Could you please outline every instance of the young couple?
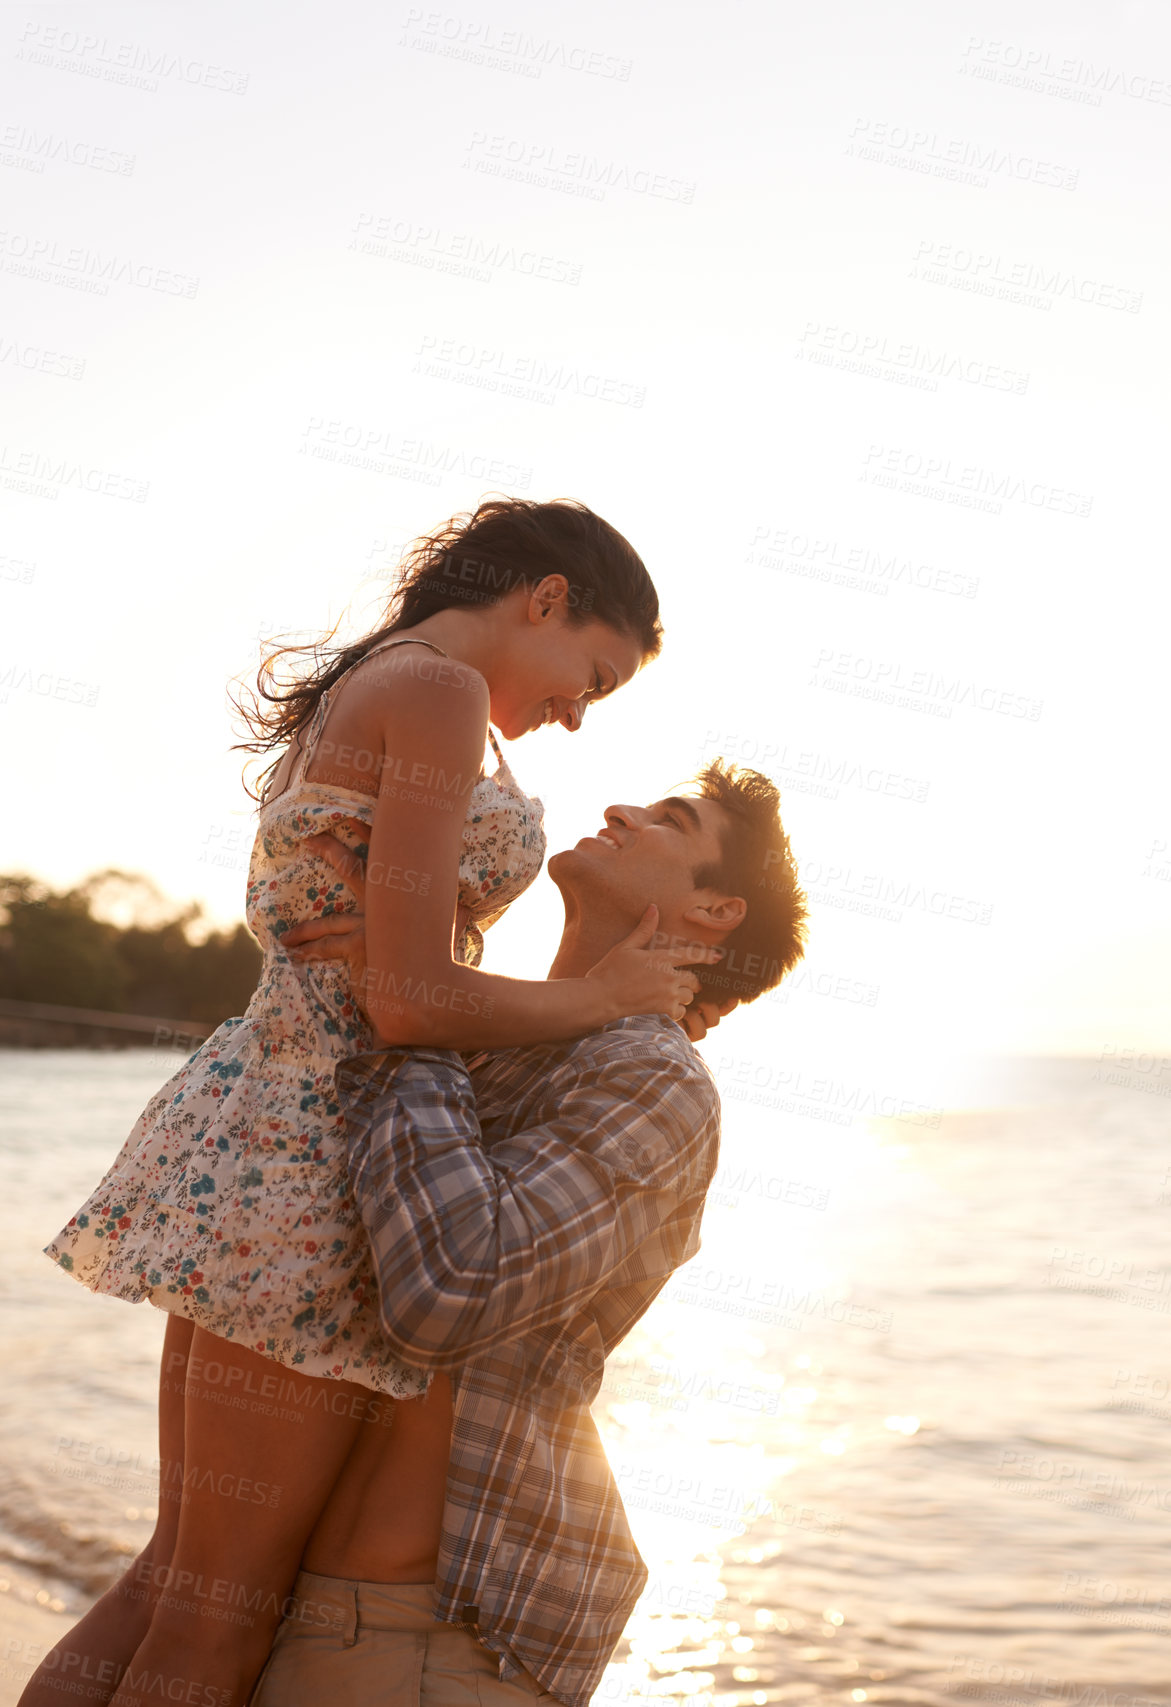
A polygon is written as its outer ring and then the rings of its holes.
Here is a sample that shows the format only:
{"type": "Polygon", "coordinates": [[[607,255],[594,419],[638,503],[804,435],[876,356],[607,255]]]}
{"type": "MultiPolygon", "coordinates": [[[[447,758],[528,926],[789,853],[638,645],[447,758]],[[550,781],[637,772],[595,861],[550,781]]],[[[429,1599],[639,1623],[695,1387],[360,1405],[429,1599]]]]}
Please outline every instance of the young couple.
{"type": "Polygon", "coordinates": [[[616,692],[661,649],[658,596],[627,540],[582,504],[491,500],[414,547],[384,626],[348,649],[314,649],[312,667],[282,689],[266,668],[251,716],[254,750],[278,752],[261,795],[246,917],[265,951],[259,986],[244,1016],[226,1021],[149,1103],[99,1187],[47,1250],[89,1288],[168,1311],[160,1387],[160,1513],[152,1540],[123,1577],[41,1664],[21,1707],[44,1707],[67,1692],[124,1707],[169,1700],[229,1707],[300,1707],[319,1702],[489,1707],[537,1698],[586,1707],[647,1578],[589,1410],[605,1361],[679,1265],[696,1253],[703,1200],[718,1159],[719,1100],[693,1044],[721,1014],[775,986],[802,954],[805,908],[772,783],[757,773],[709,765],[686,796],[606,809],[604,828],[549,860],[566,923],[546,981],[480,972],[483,932],[538,874],[544,855],[541,805],[516,784],[491,731],[513,740],[549,721],[576,731],[592,702],[616,692]]]}

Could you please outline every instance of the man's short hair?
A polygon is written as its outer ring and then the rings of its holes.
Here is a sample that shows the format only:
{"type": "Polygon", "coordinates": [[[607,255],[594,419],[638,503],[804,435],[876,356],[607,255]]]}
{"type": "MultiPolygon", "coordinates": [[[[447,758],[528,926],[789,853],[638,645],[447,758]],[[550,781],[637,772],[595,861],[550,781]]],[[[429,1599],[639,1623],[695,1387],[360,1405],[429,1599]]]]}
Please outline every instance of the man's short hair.
{"type": "Polygon", "coordinates": [[[762,773],[715,759],[694,778],[699,797],[717,803],[729,817],[721,832],[722,857],[695,872],[696,886],[743,898],[748,905],[745,920],[723,939],[724,958],[715,965],[693,968],[702,985],[695,1000],[719,1001],[734,996],[747,1003],[776,986],[804,954],[807,916],[806,900],[779,812],[780,798],[776,785],[762,773]]]}

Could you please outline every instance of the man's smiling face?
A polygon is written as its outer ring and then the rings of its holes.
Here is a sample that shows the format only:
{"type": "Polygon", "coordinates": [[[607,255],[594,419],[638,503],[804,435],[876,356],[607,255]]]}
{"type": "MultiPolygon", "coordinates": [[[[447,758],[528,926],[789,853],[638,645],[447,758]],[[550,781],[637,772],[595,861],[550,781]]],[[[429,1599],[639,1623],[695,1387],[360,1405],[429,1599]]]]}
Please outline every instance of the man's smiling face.
{"type": "Polygon", "coordinates": [[[720,805],[698,797],[669,797],[645,807],[616,804],[605,809],[605,828],[578,841],[572,849],[556,854],[548,861],[548,873],[567,897],[572,896],[585,911],[601,910],[630,929],[638,922],[649,903],[654,902],[660,909],[659,929],[670,936],[717,938],[720,924],[692,915],[719,892],[697,887],[696,872],[721,862],[722,838],[729,818],[720,805]]]}

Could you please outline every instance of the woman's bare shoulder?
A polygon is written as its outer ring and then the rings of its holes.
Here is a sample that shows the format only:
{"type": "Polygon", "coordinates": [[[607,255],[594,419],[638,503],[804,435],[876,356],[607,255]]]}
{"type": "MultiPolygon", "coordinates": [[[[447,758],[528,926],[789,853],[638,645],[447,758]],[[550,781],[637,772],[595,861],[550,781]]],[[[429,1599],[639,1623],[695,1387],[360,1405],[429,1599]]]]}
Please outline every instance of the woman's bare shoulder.
{"type": "Polygon", "coordinates": [[[396,646],[363,660],[334,689],[321,731],[306,771],[306,779],[376,793],[380,761],[405,745],[459,758],[465,764],[472,753],[478,767],[487,737],[490,695],[484,677],[470,666],[416,643],[396,646]]]}
{"type": "Polygon", "coordinates": [[[329,713],[346,708],[359,716],[381,722],[389,715],[399,718],[416,710],[432,715],[446,707],[457,724],[475,723],[482,709],[486,722],[489,692],[485,678],[470,665],[439,652],[423,641],[405,641],[365,657],[338,685],[329,713]]]}

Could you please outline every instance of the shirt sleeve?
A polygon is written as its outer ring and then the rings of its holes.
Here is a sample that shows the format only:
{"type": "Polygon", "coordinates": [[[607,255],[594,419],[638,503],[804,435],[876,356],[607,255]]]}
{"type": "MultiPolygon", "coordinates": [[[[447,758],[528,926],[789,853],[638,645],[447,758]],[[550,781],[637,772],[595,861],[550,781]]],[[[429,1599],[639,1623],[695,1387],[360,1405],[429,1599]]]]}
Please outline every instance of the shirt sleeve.
{"type": "Polygon", "coordinates": [[[453,1052],[420,1049],[393,1055],[374,1098],[367,1092],[351,1110],[347,1127],[351,1183],[368,1234],[378,1281],[383,1332],[397,1353],[414,1366],[444,1370],[534,1329],[563,1323],[639,1251],[663,1252],[658,1230],[695,1191],[716,1116],[714,1094],[705,1079],[671,1054],[593,1061],[586,1070],[562,1073],[556,1084],[556,1116],[484,1148],[469,1071],[453,1052]]]}

